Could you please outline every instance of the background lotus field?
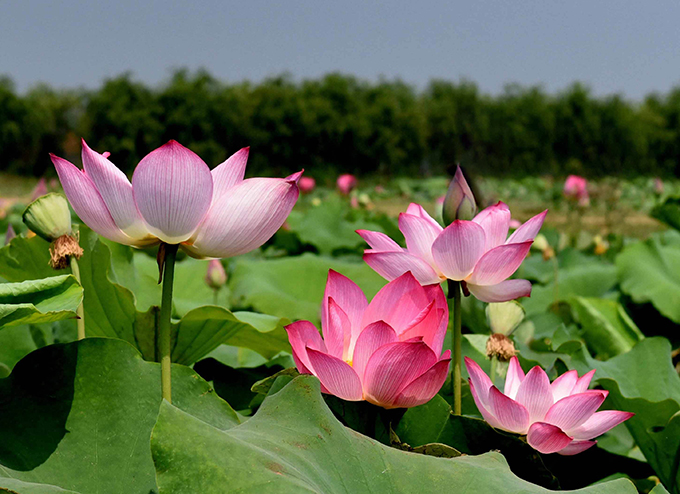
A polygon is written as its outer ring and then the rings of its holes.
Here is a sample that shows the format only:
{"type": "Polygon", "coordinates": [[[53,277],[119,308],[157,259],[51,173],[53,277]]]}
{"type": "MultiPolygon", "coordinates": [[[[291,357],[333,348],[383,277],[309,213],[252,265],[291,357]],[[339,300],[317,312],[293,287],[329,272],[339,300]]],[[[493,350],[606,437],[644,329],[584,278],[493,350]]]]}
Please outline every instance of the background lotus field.
{"type": "MultiPolygon", "coordinates": [[[[351,492],[544,492],[548,489],[573,489],[594,494],[638,492],[680,493],[680,183],[676,181],[605,179],[589,183],[590,206],[578,211],[562,197],[563,181],[551,178],[495,179],[472,174],[471,184],[481,204],[506,201],[520,222],[549,207],[542,235],[514,277],[532,280],[532,297],[520,299],[527,315],[512,335],[524,370],[540,364],[552,379],[572,368],[582,374],[596,368],[594,385],[610,392],[602,408],[635,412],[635,416],[602,436],[596,446],[576,456],[541,455],[518,436],[491,428],[480,417],[466,381],[463,388],[463,416],[452,415],[450,382],[428,403],[411,409],[383,410],[363,402],[347,402],[321,392],[317,378],[297,375],[284,325],[303,318],[319,325],[321,301],[329,268],[348,276],[371,298],[386,282],[361,260],[365,243],[354,230],[382,231],[403,244],[396,217],[412,202],[420,203],[437,219],[449,178],[362,180],[348,197],[324,186],[302,195],[283,227],[259,250],[223,261],[228,283],[216,291],[205,283],[208,262],[180,256],[176,269],[172,316],[173,404],[161,400],[156,339],[161,292],[154,249],[138,250],[108,241],[79,224],[81,285],[67,270],[51,270],[47,241],[29,233],[20,219],[35,181],[3,177],[0,232],[11,226],[18,233],[0,252],[0,492],[36,493],[351,492]],[[75,310],[83,299],[87,339],[76,342],[75,310]]],[[[485,348],[490,329],[483,303],[471,296],[463,299],[463,354],[491,371],[485,348]]],[[[503,383],[502,365],[495,383],[503,383]]]]}

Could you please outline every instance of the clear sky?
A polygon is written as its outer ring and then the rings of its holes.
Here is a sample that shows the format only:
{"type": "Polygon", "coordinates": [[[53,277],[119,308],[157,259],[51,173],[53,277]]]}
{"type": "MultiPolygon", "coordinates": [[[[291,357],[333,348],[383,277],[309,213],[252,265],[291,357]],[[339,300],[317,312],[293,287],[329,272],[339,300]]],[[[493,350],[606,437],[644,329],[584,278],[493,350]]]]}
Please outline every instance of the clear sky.
{"type": "Polygon", "coordinates": [[[598,96],[618,92],[636,100],[653,91],[664,92],[680,82],[680,3],[675,0],[636,1],[622,0],[459,1],[447,0],[419,1],[292,0],[280,1],[251,0],[231,1],[207,0],[0,0],[0,73],[12,77],[21,92],[40,81],[59,87],[98,87],[104,79],[130,70],[137,79],[154,85],[166,80],[172,68],[205,68],[223,81],[259,80],[288,70],[296,79],[314,77],[336,70],[370,80],[398,77],[421,88],[432,78],[474,80],[485,92],[498,93],[506,83],[540,84],[550,92],[561,90],[577,79],[588,84],[598,96]]]}

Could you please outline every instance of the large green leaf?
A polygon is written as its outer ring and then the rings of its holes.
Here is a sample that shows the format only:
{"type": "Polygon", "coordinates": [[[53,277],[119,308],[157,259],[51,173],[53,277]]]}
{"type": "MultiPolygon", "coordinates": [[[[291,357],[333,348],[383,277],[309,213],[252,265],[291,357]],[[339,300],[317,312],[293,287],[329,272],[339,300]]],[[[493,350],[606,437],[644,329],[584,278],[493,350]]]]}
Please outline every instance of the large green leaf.
{"type": "Polygon", "coordinates": [[[676,230],[680,230],[680,197],[669,197],[662,203],[655,206],[651,213],[653,217],[667,224],[676,230]]]}
{"type": "MultiPolygon", "coordinates": [[[[152,437],[151,445],[161,493],[198,492],[205,494],[225,492],[225,485],[231,492],[322,493],[326,494],[364,492],[387,493],[406,492],[545,493],[545,489],[526,482],[512,474],[502,456],[496,453],[447,459],[411,453],[388,447],[342,426],[333,416],[321,397],[318,380],[310,376],[300,376],[276,393],[267,398],[255,416],[239,426],[225,431],[214,427],[169,404],[163,404],[152,437]]],[[[590,487],[577,492],[617,494],[637,492],[628,480],[619,480],[590,487]]]]}
{"type": "Polygon", "coordinates": [[[671,361],[671,346],[665,338],[645,338],[630,351],[604,362],[590,361],[589,365],[597,368],[598,383],[610,392],[608,399],[616,409],[634,412],[636,415],[625,423],[646,458],[671,494],[680,494],[680,379],[671,361]]]}
{"type": "Polygon", "coordinates": [[[257,311],[291,319],[306,319],[318,324],[325,285],[329,269],[333,269],[350,278],[361,287],[369,299],[387,282],[364,263],[355,263],[316,256],[312,254],[303,254],[302,256],[271,260],[262,260],[244,259],[236,261],[236,267],[229,281],[232,294],[233,305],[246,308],[252,308],[257,311]]]}
{"type": "MultiPolygon", "coordinates": [[[[161,403],[160,384],[160,365],[143,360],[135,349],[123,341],[104,338],[89,338],[79,342],[62,345],[52,345],[35,351],[18,363],[9,377],[0,381],[0,477],[12,478],[25,482],[43,483],[83,493],[142,494],[156,492],[155,473],[148,442],[161,403]]],[[[230,406],[217,397],[208,384],[187,367],[173,366],[173,404],[221,430],[237,425],[239,419],[230,406]]],[[[9,481],[0,480],[0,487],[9,481]]]]}
{"type": "Polygon", "coordinates": [[[15,494],[79,494],[71,490],[66,490],[52,485],[26,482],[11,478],[0,478],[0,493],[15,494]]]}
{"type": "Polygon", "coordinates": [[[631,350],[644,336],[619,303],[612,300],[576,296],[568,300],[582,328],[582,335],[588,346],[598,357],[605,359],[631,350]]]}
{"type": "Polygon", "coordinates": [[[37,236],[30,238],[21,236],[17,236],[7,245],[0,249],[0,276],[8,281],[15,282],[49,277],[54,276],[60,273],[52,269],[49,264],[50,259],[49,248],[49,242],[37,236]]]}
{"type": "Polygon", "coordinates": [[[655,237],[643,242],[637,242],[627,246],[616,258],[616,262],[620,279],[621,289],[637,303],[645,303],[650,302],[661,314],[675,322],[680,324],[680,248],[676,245],[662,245],[655,237]]]}
{"type": "Polygon", "coordinates": [[[617,279],[615,266],[602,262],[591,262],[586,264],[571,266],[564,269],[560,269],[557,283],[553,282],[544,286],[533,286],[531,298],[523,299],[522,303],[528,316],[543,312],[556,302],[566,300],[571,296],[594,297],[602,297],[615,286],[617,279]]]}
{"type": "Polygon", "coordinates": [[[84,291],[72,275],[63,275],[39,280],[29,280],[17,283],[0,283],[0,328],[24,324],[34,324],[58,321],[63,319],[76,317],[75,311],[82,301],[84,291]]]}

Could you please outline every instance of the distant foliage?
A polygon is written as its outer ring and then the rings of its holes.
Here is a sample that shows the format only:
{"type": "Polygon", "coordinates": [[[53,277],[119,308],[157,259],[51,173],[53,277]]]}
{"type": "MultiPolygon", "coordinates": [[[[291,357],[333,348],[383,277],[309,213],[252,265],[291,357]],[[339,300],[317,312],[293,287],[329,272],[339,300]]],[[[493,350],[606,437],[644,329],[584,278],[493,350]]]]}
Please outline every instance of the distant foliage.
{"type": "Polygon", "coordinates": [[[126,74],[107,80],[99,90],[54,90],[41,85],[21,96],[8,78],[0,79],[0,171],[39,175],[50,169],[48,151],[78,160],[80,135],[97,151],[111,151],[114,162],[130,173],[139,159],[171,138],[188,145],[213,167],[242,146],[252,146],[249,174],[286,174],[303,168],[329,186],[338,174],[416,176],[448,173],[457,161],[487,175],[579,174],[588,177],[607,175],[647,175],[670,176],[680,174],[680,86],[666,95],[651,94],[641,103],[628,102],[618,95],[595,98],[586,87],[578,83],[555,95],[546,94],[541,88],[510,85],[498,96],[483,95],[474,83],[433,80],[423,92],[399,81],[366,82],[351,76],[332,73],[320,79],[297,82],[285,75],[254,84],[248,82],[229,84],[217,80],[205,71],[193,73],[180,69],[163,85],[156,88],[145,86],[126,74]]]}

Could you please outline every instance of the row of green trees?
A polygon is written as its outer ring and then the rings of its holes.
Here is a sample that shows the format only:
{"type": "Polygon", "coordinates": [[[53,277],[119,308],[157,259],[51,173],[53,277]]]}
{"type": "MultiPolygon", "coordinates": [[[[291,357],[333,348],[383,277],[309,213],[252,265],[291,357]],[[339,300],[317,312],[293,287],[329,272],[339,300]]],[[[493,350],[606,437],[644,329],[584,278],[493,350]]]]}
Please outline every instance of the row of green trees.
{"type": "Polygon", "coordinates": [[[508,86],[500,96],[483,95],[474,83],[433,80],[423,92],[398,81],[365,82],[347,75],[331,74],[320,79],[297,82],[284,75],[258,83],[223,84],[205,72],[190,73],[182,69],[160,88],[150,88],[125,75],[107,81],[97,90],[55,90],[43,85],[18,95],[9,79],[0,79],[0,171],[39,175],[51,171],[48,151],[78,160],[79,144],[77,136],[84,136],[97,151],[111,151],[114,162],[129,173],[142,156],[171,138],[189,146],[213,166],[244,145],[251,145],[250,173],[285,173],[303,168],[321,180],[342,173],[401,175],[442,174],[458,161],[483,173],[521,175],[581,173],[587,176],[624,174],[669,176],[680,173],[680,87],[665,95],[653,95],[636,104],[617,96],[594,98],[585,86],[575,84],[560,94],[550,95],[535,87],[508,86]]]}

